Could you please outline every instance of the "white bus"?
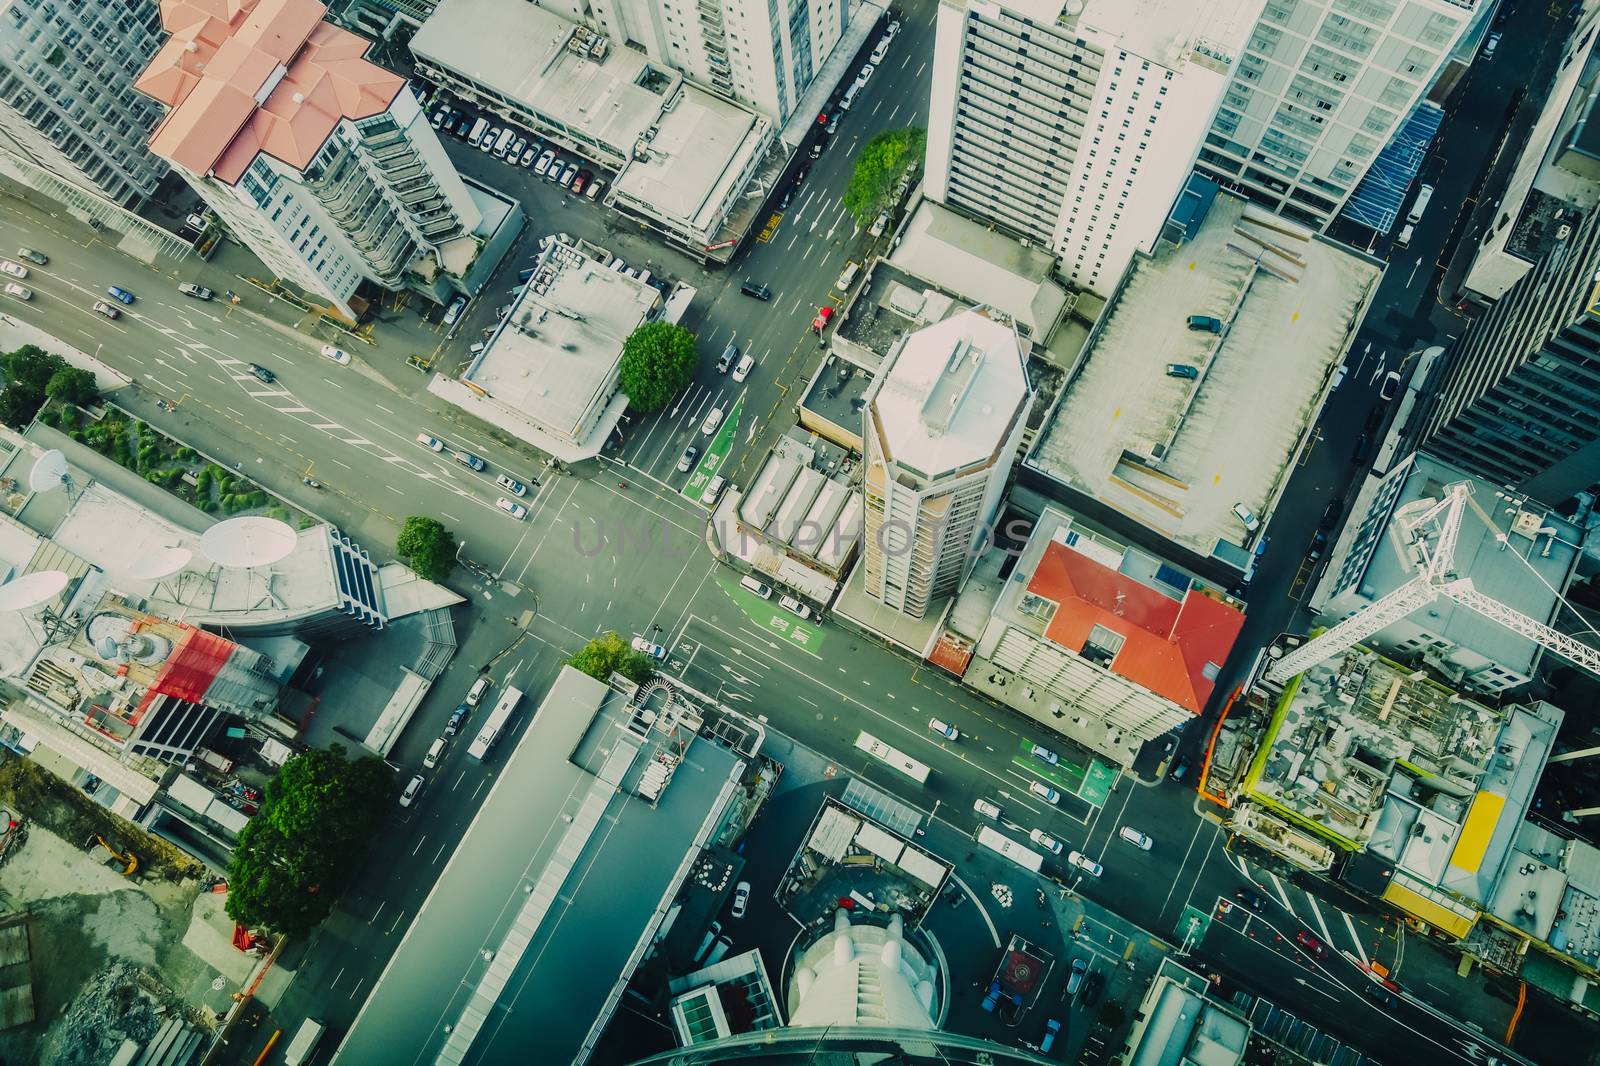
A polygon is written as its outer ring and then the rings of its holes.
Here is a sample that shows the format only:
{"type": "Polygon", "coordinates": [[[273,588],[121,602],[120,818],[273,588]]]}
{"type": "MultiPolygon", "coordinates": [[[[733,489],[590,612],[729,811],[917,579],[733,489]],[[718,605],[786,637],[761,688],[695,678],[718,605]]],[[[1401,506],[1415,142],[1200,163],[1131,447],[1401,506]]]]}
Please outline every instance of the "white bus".
{"type": "Polygon", "coordinates": [[[482,761],[488,754],[504,731],[512,714],[516,709],[523,695],[518,688],[507,686],[503,691],[491,713],[485,721],[468,750],[469,757],[482,761]]]}
{"type": "Polygon", "coordinates": [[[976,836],[977,842],[1035,873],[1040,872],[1043,864],[1043,856],[987,826],[983,826],[978,829],[976,836]]]}
{"type": "Polygon", "coordinates": [[[926,784],[930,771],[929,767],[881,741],[864,731],[859,734],[854,746],[921,784],[926,784]]]}

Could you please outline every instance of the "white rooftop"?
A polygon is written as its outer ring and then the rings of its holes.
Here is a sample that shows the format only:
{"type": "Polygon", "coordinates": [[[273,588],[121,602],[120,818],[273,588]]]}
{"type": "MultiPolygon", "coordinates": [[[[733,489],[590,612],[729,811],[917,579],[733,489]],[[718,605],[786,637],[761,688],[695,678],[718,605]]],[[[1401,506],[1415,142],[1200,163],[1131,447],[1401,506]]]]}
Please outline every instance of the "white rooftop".
{"type": "Polygon", "coordinates": [[[1241,502],[1264,521],[1324,400],[1333,368],[1340,360],[1382,272],[1379,262],[1253,208],[1237,196],[1222,191],[1193,239],[1179,247],[1161,244],[1154,256],[1139,255],[1111,300],[1028,458],[1028,464],[1130,516],[1201,556],[1211,556],[1219,541],[1242,545],[1248,533],[1230,509],[1241,502]],[[1221,334],[1186,328],[1188,315],[1212,316],[1225,323],[1221,334]],[[1199,374],[1195,380],[1168,376],[1167,364],[1187,364],[1199,374]]]}
{"type": "Polygon", "coordinates": [[[463,379],[488,393],[493,400],[518,412],[567,440],[577,437],[612,392],[625,340],[645,319],[661,296],[654,287],[604,267],[570,246],[555,241],[537,266],[537,272],[514,300],[507,320],[463,379]]]}
{"type": "Polygon", "coordinates": [[[580,56],[565,47],[577,25],[531,3],[499,0],[442,0],[411,40],[410,49],[419,56],[450,69],[559,124],[569,127],[580,139],[592,139],[623,155],[630,153],[636,140],[654,123],[681,76],[666,66],[652,63],[642,54],[613,42],[601,62],[580,56]],[[642,85],[648,71],[659,92],[642,85]]]}
{"type": "Polygon", "coordinates": [[[969,310],[910,334],[891,352],[868,400],[868,416],[876,421],[890,461],[931,480],[991,460],[1008,436],[1017,413],[1032,397],[1025,367],[1025,348],[1011,326],[991,317],[982,308],[969,310]]]}
{"type": "Polygon", "coordinates": [[[1074,0],[1005,0],[1005,6],[1040,23],[1074,27],[1087,38],[1097,31],[1116,39],[1118,46],[1144,58],[1173,67],[1178,66],[1191,43],[1204,39],[1237,49],[1247,36],[1264,6],[1264,0],[1087,0],[1087,4],[1074,0]],[[1082,14],[1072,15],[1072,7],[1082,7],[1082,14]]]}

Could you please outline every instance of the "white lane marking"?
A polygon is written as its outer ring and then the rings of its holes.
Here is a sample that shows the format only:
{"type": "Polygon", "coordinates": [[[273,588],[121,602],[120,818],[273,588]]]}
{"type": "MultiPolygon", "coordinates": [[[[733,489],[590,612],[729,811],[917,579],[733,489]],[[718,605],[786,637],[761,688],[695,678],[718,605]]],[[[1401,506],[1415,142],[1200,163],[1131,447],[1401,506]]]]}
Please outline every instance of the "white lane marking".
{"type": "Polygon", "coordinates": [[[1267,875],[1283,906],[1291,914],[1295,913],[1285,889],[1279,878],[1272,871],[1267,871],[1267,875]]]}
{"type": "Polygon", "coordinates": [[[1331,944],[1332,940],[1331,934],[1320,909],[1312,895],[1308,892],[1306,896],[1317,924],[1321,931],[1324,941],[1331,944]]]}
{"type": "Polygon", "coordinates": [[[1364,969],[1370,968],[1370,962],[1362,946],[1359,934],[1349,914],[1341,910],[1340,913],[1349,932],[1352,943],[1364,969]]]}

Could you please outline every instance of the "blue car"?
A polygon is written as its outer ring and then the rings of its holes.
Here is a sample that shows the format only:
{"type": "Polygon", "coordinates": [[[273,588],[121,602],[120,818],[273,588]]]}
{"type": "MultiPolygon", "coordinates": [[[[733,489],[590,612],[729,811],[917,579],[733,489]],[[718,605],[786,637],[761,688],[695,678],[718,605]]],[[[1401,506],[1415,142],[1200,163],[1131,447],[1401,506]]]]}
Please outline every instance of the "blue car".
{"type": "Polygon", "coordinates": [[[126,305],[130,305],[134,303],[135,299],[134,294],[126,290],[116,286],[112,286],[107,289],[108,295],[126,305]]]}
{"type": "Polygon", "coordinates": [[[1046,1022],[1044,1035],[1039,1044],[1039,1053],[1044,1054],[1049,1054],[1061,1030],[1061,1022],[1055,1019],[1050,1019],[1046,1022]]]}

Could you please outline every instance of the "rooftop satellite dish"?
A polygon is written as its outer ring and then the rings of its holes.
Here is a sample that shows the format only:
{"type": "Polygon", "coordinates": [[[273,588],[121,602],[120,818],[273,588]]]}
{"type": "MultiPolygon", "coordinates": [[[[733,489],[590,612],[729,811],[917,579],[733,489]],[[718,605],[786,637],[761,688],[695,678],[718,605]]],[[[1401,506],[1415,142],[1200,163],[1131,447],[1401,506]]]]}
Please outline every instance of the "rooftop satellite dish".
{"type": "Polygon", "coordinates": [[[137,560],[130,566],[126,575],[130,579],[140,581],[156,581],[174,574],[189,563],[193,555],[191,548],[180,546],[168,546],[137,560]]]}
{"type": "Polygon", "coordinates": [[[26,610],[47,602],[57,596],[67,584],[70,577],[61,569],[31,573],[15,579],[0,586],[0,611],[13,612],[26,610]]]}
{"type": "Polygon", "coordinates": [[[247,516],[224,521],[213,526],[201,536],[200,552],[217,565],[230,569],[245,569],[270,565],[284,558],[294,550],[297,542],[295,531],[283,521],[265,517],[247,516]]]}
{"type": "Polygon", "coordinates": [[[66,459],[62,451],[53,449],[45,452],[36,460],[28,476],[30,490],[37,492],[47,492],[61,487],[68,480],[68,468],[66,459]]]}

